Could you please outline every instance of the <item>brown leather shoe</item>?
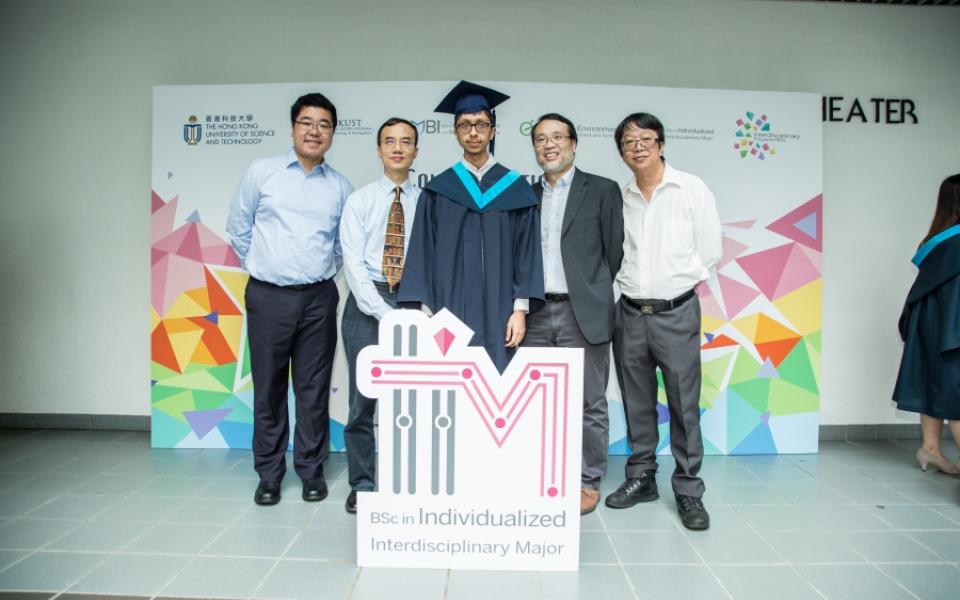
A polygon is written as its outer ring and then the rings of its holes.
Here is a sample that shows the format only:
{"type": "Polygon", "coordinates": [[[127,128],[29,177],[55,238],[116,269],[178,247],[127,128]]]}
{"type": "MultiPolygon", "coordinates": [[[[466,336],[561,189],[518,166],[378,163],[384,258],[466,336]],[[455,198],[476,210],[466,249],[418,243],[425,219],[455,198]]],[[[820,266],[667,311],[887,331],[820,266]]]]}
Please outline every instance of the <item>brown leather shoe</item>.
{"type": "Polygon", "coordinates": [[[584,515],[593,512],[596,508],[598,504],[600,496],[600,491],[588,488],[581,488],[580,505],[581,515],[584,515]]]}

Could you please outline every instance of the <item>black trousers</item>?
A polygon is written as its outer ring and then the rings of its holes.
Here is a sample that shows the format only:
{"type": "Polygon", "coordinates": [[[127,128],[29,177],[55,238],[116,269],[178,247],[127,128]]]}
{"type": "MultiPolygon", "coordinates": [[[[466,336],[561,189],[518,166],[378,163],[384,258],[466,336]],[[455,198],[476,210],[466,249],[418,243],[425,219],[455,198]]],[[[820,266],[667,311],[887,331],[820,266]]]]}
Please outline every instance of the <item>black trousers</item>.
{"type": "Polygon", "coordinates": [[[294,468],[302,480],[315,479],[322,476],[322,464],[328,455],[329,443],[329,403],[332,368],[336,347],[336,312],[339,296],[335,283],[329,280],[307,286],[283,287],[250,278],[245,293],[252,377],[254,389],[254,421],[253,448],[255,468],[262,481],[281,482],[286,470],[285,454],[289,441],[288,382],[291,375],[295,397],[294,468]]]}

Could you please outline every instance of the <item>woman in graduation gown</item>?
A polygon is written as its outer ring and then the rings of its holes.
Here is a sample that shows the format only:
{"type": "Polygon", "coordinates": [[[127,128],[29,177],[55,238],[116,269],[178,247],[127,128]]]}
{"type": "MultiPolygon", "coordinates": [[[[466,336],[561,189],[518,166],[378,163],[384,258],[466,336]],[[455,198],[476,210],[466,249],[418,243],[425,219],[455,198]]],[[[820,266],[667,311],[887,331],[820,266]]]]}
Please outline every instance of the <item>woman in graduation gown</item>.
{"type": "Polygon", "coordinates": [[[936,211],[929,231],[912,261],[920,270],[908,296],[899,323],[899,330],[904,343],[903,355],[893,397],[900,410],[920,413],[923,445],[917,452],[917,459],[923,471],[930,465],[947,474],[960,475],[960,468],[945,457],[940,446],[943,421],[947,420],[955,443],[960,447],[960,173],[949,177],[941,184],[936,211]]]}

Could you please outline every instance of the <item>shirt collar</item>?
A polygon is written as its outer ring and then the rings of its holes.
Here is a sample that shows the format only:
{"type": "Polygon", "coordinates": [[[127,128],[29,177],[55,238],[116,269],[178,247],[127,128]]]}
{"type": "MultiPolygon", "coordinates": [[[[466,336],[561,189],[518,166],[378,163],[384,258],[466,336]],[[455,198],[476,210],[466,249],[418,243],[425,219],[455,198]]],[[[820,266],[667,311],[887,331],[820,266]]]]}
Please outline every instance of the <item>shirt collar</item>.
{"type": "MultiPolygon", "coordinates": [[[[655,190],[666,185],[674,185],[682,188],[682,179],[678,171],[672,167],[669,163],[664,162],[664,172],[661,181],[656,187],[655,190]]],[[[627,190],[638,195],[642,195],[635,177],[632,177],[627,185],[627,190]]]]}
{"type": "MultiPolygon", "coordinates": [[[[283,156],[286,167],[297,166],[303,171],[303,167],[298,158],[294,149],[290,148],[283,156]]],[[[327,176],[328,163],[325,159],[322,164],[315,168],[321,176],[327,176]]]]}
{"type": "Polygon", "coordinates": [[[576,168],[572,166],[567,172],[562,175],[555,186],[550,185],[545,176],[543,179],[543,186],[546,191],[551,191],[557,188],[570,187],[576,168]]]}
{"type": "Polygon", "coordinates": [[[475,167],[465,159],[461,159],[461,163],[467,168],[469,172],[478,177],[478,179],[482,179],[482,175],[486,173],[496,162],[495,158],[491,155],[488,155],[488,159],[479,169],[475,167]]]}
{"type": "MultiPolygon", "coordinates": [[[[383,173],[379,178],[378,182],[384,194],[388,194],[392,197],[394,190],[398,185],[390,179],[383,173]]],[[[409,178],[400,185],[401,189],[402,195],[409,197],[410,196],[413,185],[409,178]]]]}

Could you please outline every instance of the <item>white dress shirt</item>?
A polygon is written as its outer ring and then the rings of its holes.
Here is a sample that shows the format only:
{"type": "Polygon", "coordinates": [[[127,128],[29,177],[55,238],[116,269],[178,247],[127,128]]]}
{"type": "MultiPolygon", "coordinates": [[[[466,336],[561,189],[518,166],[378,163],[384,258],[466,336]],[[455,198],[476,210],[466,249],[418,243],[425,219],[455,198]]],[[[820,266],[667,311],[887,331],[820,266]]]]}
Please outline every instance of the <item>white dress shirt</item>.
{"type": "Polygon", "coordinates": [[[482,179],[483,177],[497,162],[493,156],[494,155],[488,155],[488,160],[478,168],[473,165],[464,158],[460,161],[467,169],[472,174],[477,177],[478,181],[482,179]]]}
{"type": "Polygon", "coordinates": [[[623,187],[625,236],[624,243],[624,258],[617,280],[622,293],[631,298],[669,300],[685,293],[710,276],[710,271],[719,261],[722,255],[722,231],[714,196],[702,180],[694,175],[677,170],[666,164],[662,180],[655,188],[649,201],[645,200],[634,178],[623,187]]]}
{"type": "MultiPolygon", "coordinates": [[[[382,299],[373,282],[386,282],[382,267],[386,224],[395,195],[396,184],[383,174],[378,180],[365,186],[351,194],[346,201],[340,223],[340,240],[343,256],[344,269],[348,285],[356,300],[359,310],[380,320],[392,308],[382,299]]],[[[405,255],[409,244],[420,188],[407,179],[401,186],[401,202],[404,212],[404,243],[405,255]]]]}
{"type": "Polygon", "coordinates": [[[566,294],[568,290],[561,252],[561,246],[562,226],[568,198],[575,169],[571,167],[567,172],[562,175],[555,186],[551,186],[545,176],[542,182],[543,190],[541,209],[541,242],[546,293],[566,294]]]}

